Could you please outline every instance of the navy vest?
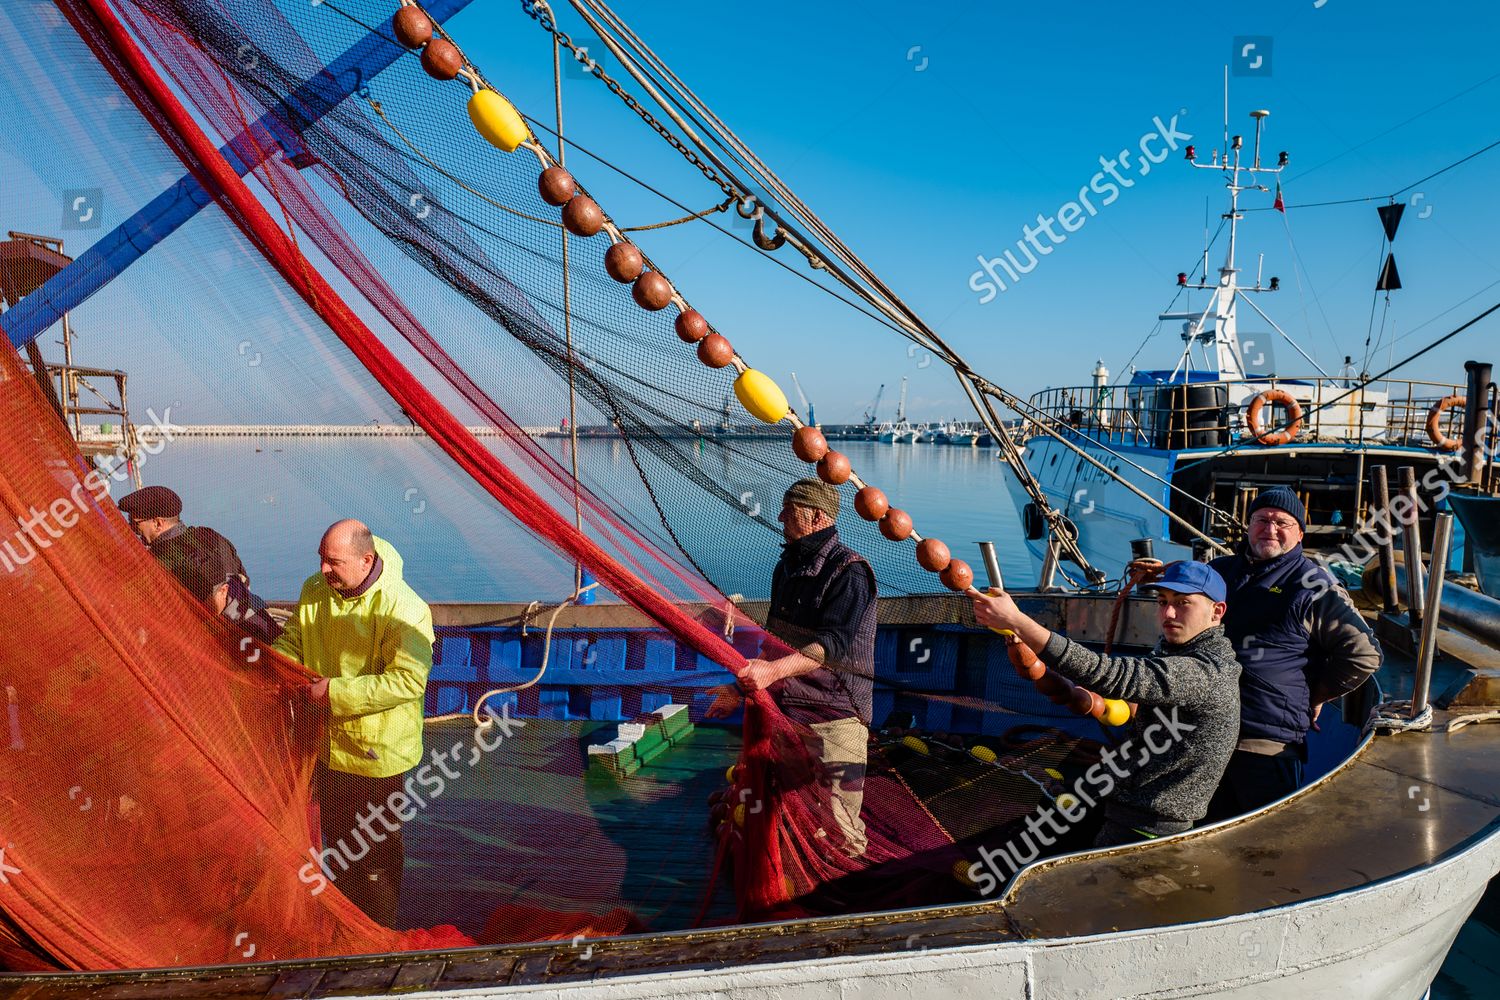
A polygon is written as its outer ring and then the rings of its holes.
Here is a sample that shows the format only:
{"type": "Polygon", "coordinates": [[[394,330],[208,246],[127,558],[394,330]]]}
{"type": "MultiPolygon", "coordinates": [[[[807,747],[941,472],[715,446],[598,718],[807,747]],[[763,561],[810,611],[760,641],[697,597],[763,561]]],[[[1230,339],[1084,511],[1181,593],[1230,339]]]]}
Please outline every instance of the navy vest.
{"type": "Polygon", "coordinates": [[[830,665],[773,684],[769,691],[790,718],[807,724],[857,716],[868,727],[873,715],[873,681],[876,622],[876,583],[869,564],[857,553],[842,544],[833,529],[828,536],[814,552],[785,553],[773,572],[767,629],[795,649],[818,639],[818,633],[832,628],[850,633],[848,651],[830,665]],[[831,585],[844,573],[862,573],[868,579],[867,598],[860,606],[830,608],[827,595],[831,585]]]}
{"type": "Polygon", "coordinates": [[[1325,570],[1304,556],[1301,546],[1267,562],[1252,562],[1243,552],[1214,560],[1209,564],[1224,577],[1227,585],[1227,611],[1222,623],[1241,664],[1241,739],[1257,738],[1301,745],[1312,724],[1309,677],[1321,666],[1306,627],[1311,603],[1325,590],[1339,586],[1325,570]]]}

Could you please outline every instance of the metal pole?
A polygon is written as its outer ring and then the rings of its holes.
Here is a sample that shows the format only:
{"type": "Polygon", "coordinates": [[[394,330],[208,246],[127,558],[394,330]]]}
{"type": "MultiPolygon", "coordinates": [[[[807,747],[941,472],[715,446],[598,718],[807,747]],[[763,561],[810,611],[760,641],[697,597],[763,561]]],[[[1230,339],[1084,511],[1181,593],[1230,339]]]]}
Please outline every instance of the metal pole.
{"type": "Polygon", "coordinates": [[[1449,511],[1436,514],[1430,572],[1432,584],[1428,591],[1422,626],[1411,707],[1412,718],[1420,715],[1428,706],[1432,670],[1444,587],[1443,583],[1450,545],[1453,516],[1449,511]]]}
{"type": "Polygon", "coordinates": [[[1379,566],[1380,578],[1383,584],[1383,611],[1394,615],[1399,609],[1394,547],[1394,536],[1397,526],[1390,521],[1390,502],[1387,466],[1377,465],[1371,469],[1372,490],[1379,513],[1387,522],[1383,530],[1377,531],[1377,540],[1379,547],[1379,566]]]}
{"type": "Polygon", "coordinates": [[[1003,590],[1003,581],[996,554],[994,542],[985,541],[978,543],[981,553],[982,560],[988,579],[989,587],[998,590],[1003,590]]]}
{"type": "MultiPolygon", "coordinates": [[[[1500,601],[1449,581],[1443,584],[1440,624],[1493,647],[1500,647],[1500,601]]],[[[1381,599],[1379,578],[1372,567],[1366,571],[1364,593],[1374,600],[1381,599]]],[[[1397,567],[1397,587],[1403,587],[1405,582],[1405,567],[1397,567]]]]}
{"type": "Polygon", "coordinates": [[[1483,479],[1482,469],[1478,460],[1483,445],[1484,411],[1491,383],[1492,366],[1488,363],[1471,360],[1464,363],[1468,376],[1462,439],[1462,460],[1466,483],[1478,485],[1483,479]]]}
{"type": "Polygon", "coordinates": [[[1365,481],[1366,453],[1364,432],[1365,428],[1365,391],[1360,389],[1357,399],[1359,417],[1358,422],[1357,439],[1360,445],[1356,475],[1356,490],[1352,515],[1354,533],[1362,530],[1367,522],[1363,514],[1365,481]]]}
{"type": "Polygon", "coordinates": [[[1038,590],[1044,592],[1055,589],[1055,578],[1059,567],[1058,548],[1058,541],[1049,533],[1047,544],[1047,551],[1040,569],[1038,583],[1038,590]]]}
{"type": "Polygon", "coordinates": [[[1407,569],[1407,593],[1408,621],[1414,627],[1420,623],[1424,602],[1424,576],[1422,559],[1419,505],[1414,467],[1403,466],[1398,469],[1399,492],[1407,500],[1408,514],[1403,520],[1403,550],[1404,562],[1407,569]]]}

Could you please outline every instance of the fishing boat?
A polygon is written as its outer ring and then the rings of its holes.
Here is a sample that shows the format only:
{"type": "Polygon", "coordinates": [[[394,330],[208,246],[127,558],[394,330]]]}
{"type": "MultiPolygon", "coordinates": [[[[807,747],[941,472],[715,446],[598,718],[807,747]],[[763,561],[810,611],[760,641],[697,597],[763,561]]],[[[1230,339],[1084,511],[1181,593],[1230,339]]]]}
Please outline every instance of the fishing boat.
{"type": "Polygon", "coordinates": [[[945,433],[945,443],[965,447],[972,447],[977,445],[981,434],[981,429],[964,423],[955,421],[949,425],[945,433]]]}
{"type": "Polygon", "coordinates": [[[885,444],[916,443],[921,441],[926,432],[925,427],[911,422],[906,415],[906,406],[908,382],[907,377],[903,376],[900,388],[895,419],[881,424],[876,431],[876,440],[885,444]]]}
{"type": "MultiPolygon", "coordinates": [[[[1038,817],[1072,812],[1123,717],[1026,679],[1015,643],[974,623],[966,560],[917,561],[918,528],[791,406],[728,319],[716,330],[634,240],[707,213],[621,227],[589,192],[576,148],[522,116],[445,29],[468,0],[268,4],[267,0],[60,0],[0,10],[1,75],[39,134],[9,152],[29,167],[16,181],[45,201],[51,129],[111,171],[111,225],[0,314],[0,421],[11,442],[0,468],[0,505],[24,527],[0,548],[0,639],[9,717],[0,798],[0,996],[377,996],[418,994],[725,997],[956,996],[1421,998],[1500,861],[1497,603],[1442,586],[1452,520],[1433,514],[1429,545],[1383,542],[1368,613],[1405,636],[1380,677],[1328,707],[1310,742],[1309,785],[1258,812],[1173,837],[1100,851],[1083,819],[1040,844],[1038,817]],[[537,585],[535,600],[435,602],[422,709],[429,757],[387,805],[404,823],[408,863],[394,929],[371,921],[338,884],[385,822],[368,812],[359,838],[327,843],[310,811],[318,761],[342,730],[308,702],[309,671],[237,629],[171,579],[140,545],[19,351],[55,324],[93,309],[99,320],[152,319],[121,333],[120,353],[147,351],[170,376],[132,369],[133,383],[255,426],[410,423],[419,429],[352,473],[321,469],[294,482],[309,507],[342,517],[376,489],[396,490],[411,518],[445,518],[467,547],[537,585]],[[880,599],[865,806],[871,849],[849,854],[829,831],[803,731],[757,696],[725,724],[703,711],[749,659],[785,651],[731,571],[704,569],[713,550],[729,550],[763,577],[783,543],[769,499],[808,474],[847,488],[840,531],[879,568],[880,599]],[[579,426],[600,428],[613,465],[580,461],[579,426]],[[566,439],[528,434],[567,407],[566,439]],[[1426,552],[1431,587],[1414,599],[1426,552]]],[[[1021,446],[997,407],[1025,404],[975,372],[839,241],[603,2],[579,0],[572,10],[613,56],[607,71],[537,2],[523,10],[551,51],[559,134],[564,60],[571,60],[720,189],[760,252],[796,254],[956,372],[977,417],[1053,538],[1053,559],[1083,568],[1092,588],[1010,588],[1043,625],[1097,647],[1141,651],[1155,642],[1153,601],[1124,584],[1108,589],[1032,467],[1043,425],[1021,446]]],[[[410,525],[396,519],[380,531],[391,573],[410,525]]],[[[246,476],[243,451],[201,474],[246,476]]],[[[979,549],[988,583],[1003,584],[991,549],[979,549]]],[[[268,595],[282,617],[298,595],[268,595]]]]}
{"type": "MultiPolygon", "coordinates": [[[[1493,475],[1467,451],[1460,466],[1458,453],[1493,407],[1489,365],[1472,365],[1465,377],[1442,383],[1353,372],[1349,358],[1337,377],[1322,369],[1254,300],[1280,291],[1280,278],[1256,273],[1252,285],[1236,258],[1245,192],[1264,191],[1289,163],[1284,151],[1275,166],[1262,163],[1260,142],[1270,112],[1256,110],[1251,150],[1235,135],[1205,163],[1192,145],[1185,150],[1189,167],[1221,174],[1228,197],[1221,230],[1227,240],[1224,260],[1211,277],[1206,249],[1200,275],[1178,274],[1178,299],[1196,290],[1210,293],[1202,306],[1161,313],[1159,323],[1180,328],[1183,347],[1172,368],[1132,370],[1115,383],[1101,359],[1089,384],[1046,388],[1017,408],[1036,427],[1046,431],[1028,435],[1025,458],[1065,526],[1049,526],[1036,500],[1019,480],[1013,487],[1041,587],[1057,581],[1061,535],[1106,576],[1118,576],[1134,550],[1169,560],[1229,551],[1241,539],[1235,527],[1260,489],[1283,485],[1296,491],[1308,510],[1307,550],[1361,565],[1373,554],[1349,552],[1372,509],[1371,473],[1384,468],[1394,489],[1397,466],[1412,468],[1427,533],[1441,499],[1457,486],[1493,495],[1493,475]],[[1290,345],[1308,370],[1267,371],[1273,343],[1290,345]],[[1266,332],[1241,333],[1241,309],[1250,309],[1266,332]]],[[[1400,205],[1381,207],[1388,242],[1394,239],[1401,216],[1400,205]]],[[[1377,294],[1400,286],[1389,260],[1381,274],[1377,294]]]]}

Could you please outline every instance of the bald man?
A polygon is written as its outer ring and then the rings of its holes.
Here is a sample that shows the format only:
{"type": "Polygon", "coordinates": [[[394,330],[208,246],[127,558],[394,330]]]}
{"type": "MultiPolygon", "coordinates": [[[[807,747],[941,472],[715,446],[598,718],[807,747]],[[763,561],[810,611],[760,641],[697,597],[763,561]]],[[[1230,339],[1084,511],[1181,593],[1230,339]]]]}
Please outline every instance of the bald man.
{"type": "Polygon", "coordinates": [[[308,690],[312,700],[328,707],[330,739],[316,773],[324,848],[318,858],[324,874],[377,923],[394,928],[404,859],[400,820],[410,817],[410,801],[404,794],[403,776],[422,760],[422,711],[434,640],[431,610],[402,579],[402,560],[394,548],[357,520],[342,520],[329,527],[319,546],[320,570],[303,584],[298,607],[274,647],[322,676],[308,690]]]}

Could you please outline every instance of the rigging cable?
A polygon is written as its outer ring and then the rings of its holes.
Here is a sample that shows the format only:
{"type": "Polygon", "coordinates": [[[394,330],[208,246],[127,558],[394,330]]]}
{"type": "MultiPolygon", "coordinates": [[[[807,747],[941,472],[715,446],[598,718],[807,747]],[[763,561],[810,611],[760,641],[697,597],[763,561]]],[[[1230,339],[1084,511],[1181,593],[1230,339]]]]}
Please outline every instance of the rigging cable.
{"type": "MultiPolygon", "coordinates": [[[[1120,386],[1130,367],[1150,340],[1162,329],[1163,320],[1159,319],[1121,369],[1113,386],[1120,386]]],[[[1200,259],[1203,270],[1203,281],[1207,276],[1207,254],[1214,247],[1228,220],[1221,217],[1220,225],[1205,247],[1200,259]]],[[[1186,290],[1183,286],[1179,286],[1172,298],[1160,312],[1169,312],[1186,290]]]]}
{"type": "MultiPolygon", "coordinates": [[[[564,226],[561,233],[563,319],[567,360],[570,458],[574,489],[575,526],[581,534],[583,528],[582,519],[577,419],[576,357],[573,340],[569,233],[564,226]]],[[[560,46],[554,40],[553,53],[555,105],[558,145],[557,163],[564,167],[565,148],[560,46]]],[[[574,599],[582,596],[584,583],[584,569],[581,562],[574,562],[574,599]]],[[[551,626],[549,622],[548,639],[550,644],[551,626]]]]}
{"type": "MultiPolygon", "coordinates": [[[[1388,194],[1332,200],[1283,206],[1285,210],[1333,206],[1386,200],[1393,201],[1400,195],[1419,185],[1437,177],[1483,154],[1500,146],[1500,139],[1489,144],[1419,179],[1388,194]]],[[[1245,212],[1257,212],[1274,210],[1272,205],[1241,210],[1245,212]]]]}
{"type": "MultiPolygon", "coordinates": [[[[1103,579],[1103,574],[1089,565],[1077,543],[1076,534],[1064,531],[1062,515],[1051,506],[993,405],[979,390],[981,378],[801,202],[705,107],[704,116],[717,127],[714,131],[744,151],[745,156],[757,165],[764,181],[852,274],[848,274],[818,254],[771,209],[763,205],[752,211],[769,215],[778,227],[778,240],[757,244],[770,251],[785,238],[817,268],[826,270],[855,293],[900,324],[903,335],[938,355],[954,370],[960,385],[1024,489],[1047,520],[1063,552],[1092,578],[1103,579]]],[[[681,114],[624,50],[622,43],[599,23],[598,8],[588,0],[569,1],[626,69],[688,137],[725,175],[731,172],[683,118],[681,114]]],[[[551,34],[560,35],[555,25],[537,15],[538,2],[523,5],[551,34]]],[[[596,64],[592,69],[595,77],[606,79],[596,64]]],[[[741,206],[752,199],[746,191],[741,206]]],[[[642,58],[654,59],[648,48],[642,58]]],[[[617,83],[610,88],[624,96],[617,83]]],[[[637,55],[646,47],[637,43],[637,55]]]]}

